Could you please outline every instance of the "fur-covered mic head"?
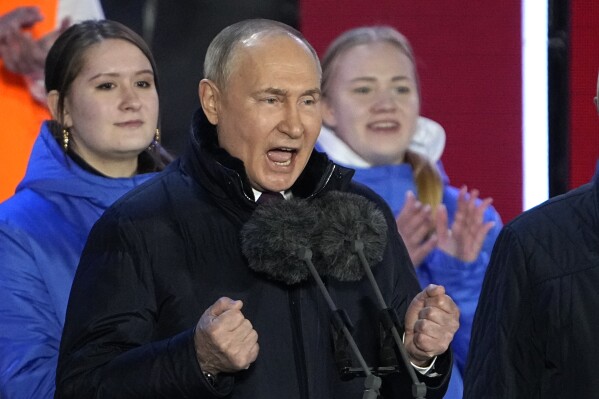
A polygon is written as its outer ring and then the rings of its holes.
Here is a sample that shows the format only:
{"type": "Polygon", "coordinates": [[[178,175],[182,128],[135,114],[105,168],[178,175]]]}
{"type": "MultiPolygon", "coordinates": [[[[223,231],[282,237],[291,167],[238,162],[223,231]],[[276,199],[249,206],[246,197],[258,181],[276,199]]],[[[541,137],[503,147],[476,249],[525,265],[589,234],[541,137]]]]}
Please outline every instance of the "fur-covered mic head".
{"type": "Polygon", "coordinates": [[[313,234],[318,221],[318,211],[305,200],[292,198],[291,199],[257,207],[253,214],[243,227],[241,231],[242,251],[249,263],[249,267],[255,271],[266,274],[270,278],[290,285],[295,284],[307,279],[310,273],[303,260],[298,257],[297,253],[300,248],[310,248],[313,241],[313,234]]]}
{"type": "Polygon", "coordinates": [[[359,257],[353,250],[355,241],[360,240],[364,245],[364,254],[367,261],[372,267],[382,260],[387,241],[387,224],[384,216],[374,203],[362,196],[356,194],[337,191],[332,191],[313,201],[314,205],[319,209],[319,223],[314,242],[318,246],[315,252],[315,262],[320,265],[319,269],[325,274],[333,277],[341,281],[358,281],[363,277],[364,273],[359,257]]]}

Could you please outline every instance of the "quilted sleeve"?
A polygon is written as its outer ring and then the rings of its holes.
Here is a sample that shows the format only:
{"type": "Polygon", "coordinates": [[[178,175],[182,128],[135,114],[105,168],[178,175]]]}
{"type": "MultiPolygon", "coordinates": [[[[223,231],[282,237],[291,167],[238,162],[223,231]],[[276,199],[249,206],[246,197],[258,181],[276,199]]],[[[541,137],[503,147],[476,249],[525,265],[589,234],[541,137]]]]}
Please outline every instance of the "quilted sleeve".
{"type": "Polygon", "coordinates": [[[516,232],[507,226],[502,231],[497,240],[485,278],[474,320],[467,367],[465,376],[464,399],[491,398],[525,398],[534,396],[532,390],[536,387],[540,372],[543,368],[538,341],[534,339],[533,293],[527,271],[527,255],[516,232]]]}

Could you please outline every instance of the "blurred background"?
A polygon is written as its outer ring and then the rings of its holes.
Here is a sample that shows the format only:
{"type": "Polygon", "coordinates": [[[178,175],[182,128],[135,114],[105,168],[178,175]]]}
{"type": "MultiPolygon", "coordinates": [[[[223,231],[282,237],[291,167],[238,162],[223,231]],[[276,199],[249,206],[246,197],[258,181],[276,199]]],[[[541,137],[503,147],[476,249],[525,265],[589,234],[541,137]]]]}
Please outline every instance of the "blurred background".
{"type": "MultiPolygon", "coordinates": [[[[202,75],[203,57],[209,42],[224,27],[242,19],[259,17],[279,20],[300,29],[321,56],[332,39],[345,30],[362,25],[385,24],[393,26],[409,38],[416,54],[422,92],[422,114],[440,123],[446,131],[447,139],[442,161],[453,185],[479,189],[482,196],[493,197],[495,206],[505,222],[546,199],[589,181],[593,175],[599,155],[599,119],[593,103],[599,67],[599,0],[481,0],[477,1],[439,0],[416,1],[408,0],[218,0],[102,0],[101,4],[106,18],[123,22],[141,34],[149,43],[157,61],[161,84],[161,122],[163,145],[177,155],[186,147],[191,116],[198,106],[197,87],[202,75]]],[[[0,191],[5,198],[15,189],[0,181],[0,191]]],[[[3,153],[10,153],[11,148],[2,148],[3,153]]],[[[32,1],[31,5],[45,3],[32,1]]]]}

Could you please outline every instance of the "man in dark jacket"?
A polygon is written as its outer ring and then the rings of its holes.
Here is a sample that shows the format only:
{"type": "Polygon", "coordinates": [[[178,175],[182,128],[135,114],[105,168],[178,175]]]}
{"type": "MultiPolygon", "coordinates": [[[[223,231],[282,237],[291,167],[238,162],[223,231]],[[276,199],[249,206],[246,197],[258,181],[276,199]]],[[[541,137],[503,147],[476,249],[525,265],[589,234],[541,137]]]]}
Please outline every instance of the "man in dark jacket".
{"type": "Polygon", "coordinates": [[[486,275],[474,321],[465,381],[464,398],[471,399],[489,398],[530,399],[596,398],[599,394],[599,381],[596,370],[599,348],[597,337],[599,329],[599,180],[596,175],[593,182],[550,200],[526,212],[505,226],[496,242],[486,275]]]}
{"type": "MultiPolygon", "coordinates": [[[[380,198],[364,187],[351,182],[352,171],[337,166],[312,149],[320,128],[320,68],[315,51],[296,30],[272,21],[250,20],[227,27],[214,39],[206,55],[204,79],[199,88],[202,110],[196,114],[189,151],[160,177],[120,200],[94,227],[79,266],[70,297],[57,374],[57,398],[293,398],[357,398],[364,389],[364,378],[342,381],[335,364],[330,331],[330,313],[313,280],[290,286],[271,280],[251,270],[240,249],[240,231],[257,207],[255,200],[268,191],[310,200],[333,190],[352,192],[370,198],[385,214],[389,240],[380,263],[373,270],[386,302],[399,314],[404,326],[404,339],[409,359],[429,386],[427,398],[442,398],[449,378],[451,359],[448,347],[457,328],[459,311],[441,286],[430,286],[421,292],[406,250],[397,232],[393,217],[380,198]]],[[[367,282],[341,282],[330,279],[327,285],[339,308],[345,309],[355,325],[355,338],[369,366],[378,366],[379,324],[374,295],[367,282]]],[[[405,369],[384,378],[381,391],[389,397],[410,397],[411,382],[405,369]]]]}

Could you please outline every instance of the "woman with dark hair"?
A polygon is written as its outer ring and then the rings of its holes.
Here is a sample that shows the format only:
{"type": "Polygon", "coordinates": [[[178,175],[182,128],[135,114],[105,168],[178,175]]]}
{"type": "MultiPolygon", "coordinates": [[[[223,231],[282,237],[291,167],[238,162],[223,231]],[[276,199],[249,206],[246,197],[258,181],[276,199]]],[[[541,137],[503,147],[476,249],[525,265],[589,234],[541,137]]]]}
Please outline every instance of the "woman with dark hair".
{"type": "Polygon", "coordinates": [[[385,26],[357,28],[346,32],[333,41],[322,59],[323,124],[331,130],[322,132],[316,148],[325,151],[334,161],[357,170],[353,179],[368,186],[384,198],[396,216],[398,229],[404,241],[422,286],[433,283],[443,285],[461,310],[460,327],[451,345],[458,370],[454,369],[447,397],[461,398],[461,378],[467,355],[472,320],[491,251],[502,224],[499,215],[491,205],[491,199],[478,200],[478,190],[457,189],[448,185],[436,164],[410,148],[420,119],[420,88],[414,55],[407,39],[393,28],[385,26]]]}
{"type": "Polygon", "coordinates": [[[86,21],[69,28],[59,37],[50,50],[45,64],[45,82],[48,105],[54,120],[44,122],[31,154],[26,174],[13,196],[0,205],[0,350],[0,395],[3,399],[20,398],[52,398],[55,390],[55,370],[69,292],[79,259],[91,227],[107,207],[128,191],[148,180],[170,160],[159,144],[159,114],[158,87],[154,60],[147,46],[139,36],[123,25],[110,21],[86,21]]]}

